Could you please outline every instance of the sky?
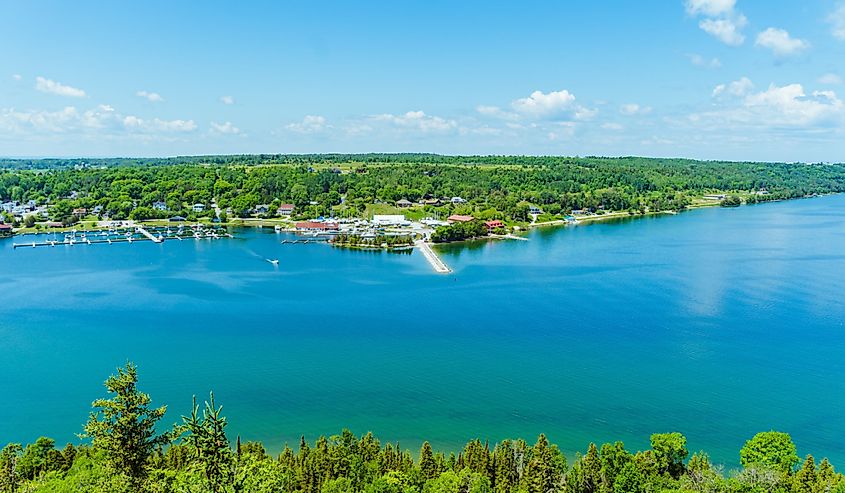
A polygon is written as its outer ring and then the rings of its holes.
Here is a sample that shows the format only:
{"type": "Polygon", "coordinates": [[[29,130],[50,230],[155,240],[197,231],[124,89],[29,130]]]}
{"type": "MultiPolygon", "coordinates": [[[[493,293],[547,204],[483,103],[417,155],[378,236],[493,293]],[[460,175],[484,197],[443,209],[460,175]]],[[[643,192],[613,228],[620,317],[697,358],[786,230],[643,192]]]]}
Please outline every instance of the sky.
{"type": "Polygon", "coordinates": [[[359,152],[429,152],[446,154],[625,155],[740,160],[823,162],[845,162],[845,0],[696,0],[440,1],[214,1],[148,0],[144,2],[0,0],[0,157],[168,156],[204,154],[359,152]]]}

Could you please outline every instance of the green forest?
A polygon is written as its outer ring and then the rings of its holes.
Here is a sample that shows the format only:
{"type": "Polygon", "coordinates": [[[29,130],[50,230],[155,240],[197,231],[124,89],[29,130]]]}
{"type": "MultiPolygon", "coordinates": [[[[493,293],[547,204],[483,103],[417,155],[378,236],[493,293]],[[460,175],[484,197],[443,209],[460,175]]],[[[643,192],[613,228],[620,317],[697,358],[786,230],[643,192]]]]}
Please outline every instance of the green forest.
{"type": "Polygon", "coordinates": [[[308,443],[304,438],[293,448],[286,446],[279,455],[270,455],[260,443],[229,439],[227,419],[212,393],[202,406],[194,399],[191,413],[170,429],[162,425],[168,408],[151,406],[151,397],[138,389],[138,369],[130,362],[105,381],[107,395],[94,401],[90,417],[81,430],[84,444],[57,449],[54,440],[43,437],[25,446],[11,442],[0,451],[0,490],[4,492],[143,492],[428,493],[548,493],[552,492],[585,493],[718,492],[845,493],[845,479],[825,458],[817,462],[811,454],[801,460],[789,434],[769,430],[750,437],[738,453],[742,467],[729,473],[712,463],[705,452],[690,453],[684,436],[677,432],[651,434],[649,450],[628,451],[622,443],[589,444],[584,452],[569,460],[542,434],[532,443],[517,439],[491,444],[474,438],[457,452],[434,451],[427,441],[414,453],[396,444],[382,443],[370,432],[358,438],[349,430],[308,443]]]}
{"type": "Polygon", "coordinates": [[[421,200],[460,197],[461,201],[413,207],[426,215],[471,214],[482,220],[528,221],[529,204],[553,216],[570,213],[574,210],[626,211],[637,213],[681,210],[710,192],[736,193],[746,202],[783,199],[845,191],[845,165],[698,161],[682,159],[575,157],[481,156],[446,156],[423,154],[369,154],[361,155],[281,155],[211,156],[147,159],[0,160],[0,200],[48,206],[49,219],[70,224],[79,219],[74,209],[98,210],[101,218],[146,220],[181,215],[191,220],[213,217],[212,200],[236,217],[254,216],[256,205],[269,205],[263,215],[273,217],[279,204],[296,204],[295,218],[320,216],[361,217],[371,204],[393,204],[403,198],[417,205],[421,200]],[[205,211],[192,211],[192,204],[205,204],[205,211]],[[157,201],[166,207],[152,207],[157,201]]]}

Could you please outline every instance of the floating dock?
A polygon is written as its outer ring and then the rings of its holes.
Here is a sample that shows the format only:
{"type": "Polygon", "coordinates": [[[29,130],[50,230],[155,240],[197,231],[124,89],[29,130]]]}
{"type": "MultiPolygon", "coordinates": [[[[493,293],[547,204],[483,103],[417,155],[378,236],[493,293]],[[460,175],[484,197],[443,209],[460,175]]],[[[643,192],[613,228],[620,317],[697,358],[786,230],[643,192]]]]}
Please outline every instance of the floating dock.
{"type": "Polygon", "coordinates": [[[56,234],[51,235],[47,233],[39,235],[42,237],[30,242],[13,243],[13,249],[24,248],[65,246],[122,243],[132,243],[138,241],[150,241],[154,243],[162,243],[168,239],[176,240],[197,239],[219,239],[224,237],[233,238],[224,228],[200,228],[196,227],[174,228],[155,227],[151,228],[137,226],[133,228],[124,228],[105,231],[72,231],[60,237],[56,234]]]}
{"type": "Polygon", "coordinates": [[[424,241],[415,242],[416,247],[420,249],[426,259],[437,273],[451,273],[452,271],[434,251],[429,244],[424,241]]]}

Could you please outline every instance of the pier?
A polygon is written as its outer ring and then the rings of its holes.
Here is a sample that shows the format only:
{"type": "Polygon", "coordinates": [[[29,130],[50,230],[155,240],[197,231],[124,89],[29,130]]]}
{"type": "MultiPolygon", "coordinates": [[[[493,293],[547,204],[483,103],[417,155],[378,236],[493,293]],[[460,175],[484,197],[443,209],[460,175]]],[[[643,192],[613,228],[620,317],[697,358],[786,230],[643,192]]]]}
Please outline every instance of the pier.
{"type": "Polygon", "coordinates": [[[452,271],[434,251],[429,244],[422,240],[415,242],[417,249],[418,247],[426,259],[437,273],[450,273],[452,271]]]}
{"type": "Polygon", "coordinates": [[[151,241],[152,241],[156,243],[160,243],[164,241],[162,236],[157,237],[153,235],[143,227],[141,226],[137,226],[137,231],[144,235],[146,237],[151,241]]]}
{"type": "Polygon", "coordinates": [[[149,241],[155,243],[163,243],[167,238],[181,241],[187,239],[207,239],[234,238],[224,228],[204,228],[200,226],[173,228],[135,226],[137,227],[92,231],[78,231],[74,230],[59,237],[54,233],[39,234],[40,237],[28,242],[13,243],[13,249],[28,248],[65,246],[106,244],[131,243],[142,241],[149,241]]]}

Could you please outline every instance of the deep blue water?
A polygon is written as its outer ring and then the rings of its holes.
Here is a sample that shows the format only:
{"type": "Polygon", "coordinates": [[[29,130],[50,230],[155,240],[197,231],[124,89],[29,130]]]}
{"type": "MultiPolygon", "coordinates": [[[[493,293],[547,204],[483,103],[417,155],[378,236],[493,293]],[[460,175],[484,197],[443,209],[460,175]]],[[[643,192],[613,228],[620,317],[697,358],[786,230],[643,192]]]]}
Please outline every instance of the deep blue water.
{"type": "Polygon", "coordinates": [[[439,248],[454,275],[436,275],[419,252],[410,255],[339,250],[325,245],[282,245],[273,230],[242,230],[231,240],[12,249],[12,239],[0,243],[0,441],[30,442],[42,435],[75,442],[92,400],[104,395],[102,380],[129,359],[139,364],[142,386],[157,404],[169,404],[168,423],[188,412],[193,393],[202,398],[212,389],[230,419],[230,434],[263,441],[272,449],[349,427],[358,434],[369,431],[416,451],[424,438],[441,448],[455,449],[469,439],[535,438],[542,431],[570,454],[594,442],[622,440],[631,448],[646,448],[651,432],[683,431],[692,450],[706,449],[714,460],[732,466],[738,462],[738,450],[755,432],[776,429],[791,433],[801,453],[828,457],[845,468],[845,195],[727,209],[696,210],[677,215],[533,231],[529,241],[500,241],[439,248]],[[263,259],[280,258],[276,268],[263,259]]]}

